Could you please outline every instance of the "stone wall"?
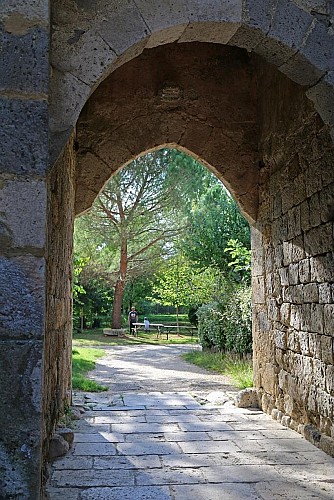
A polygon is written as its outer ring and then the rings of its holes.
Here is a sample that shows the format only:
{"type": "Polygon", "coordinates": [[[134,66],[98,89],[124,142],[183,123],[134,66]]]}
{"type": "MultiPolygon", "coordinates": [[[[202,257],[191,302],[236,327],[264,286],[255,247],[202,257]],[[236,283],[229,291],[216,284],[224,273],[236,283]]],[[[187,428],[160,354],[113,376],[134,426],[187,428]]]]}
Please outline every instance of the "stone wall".
{"type": "Polygon", "coordinates": [[[40,489],[43,380],[43,357],[45,318],[45,282],[46,266],[45,262],[47,194],[46,172],[48,167],[49,138],[48,129],[49,33],[49,8],[48,1],[41,0],[34,2],[8,0],[1,3],[0,14],[1,47],[0,70],[0,302],[0,497],[23,500],[36,498],[40,489]]]}
{"type": "Polygon", "coordinates": [[[44,460],[47,455],[49,439],[59,418],[63,414],[65,406],[71,404],[72,316],[72,261],[73,241],[75,156],[73,144],[73,138],[71,138],[62,154],[54,166],[49,177],[48,216],[47,273],[46,330],[44,345],[44,383],[43,406],[44,421],[43,432],[43,444],[44,460]]]}
{"type": "Polygon", "coordinates": [[[252,231],[253,259],[254,331],[255,382],[262,395],[262,405],[265,410],[297,429],[322,448],[333,453],[333,444],[325,436],[333,436],[334,387],[333,383],[334,297],[333,225],[334,215],[334,153],[333,144],[327,128],[304,96],[303,89],[289,81],[276,71],[265,68],[259,64],[259,79],[262,89],[259,96],[262,130],[261,145],[263,164],[260,173],[260,203],[258,221],[252,231]]]}

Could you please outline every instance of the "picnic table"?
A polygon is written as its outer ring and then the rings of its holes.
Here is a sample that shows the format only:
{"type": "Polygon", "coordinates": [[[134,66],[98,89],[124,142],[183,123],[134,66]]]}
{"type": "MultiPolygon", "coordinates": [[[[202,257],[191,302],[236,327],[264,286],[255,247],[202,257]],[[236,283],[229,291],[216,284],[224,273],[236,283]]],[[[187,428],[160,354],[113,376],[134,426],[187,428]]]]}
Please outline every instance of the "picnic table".
{"type": "Polygon", "coordinates": [[[190,334],[191,334],[192,338],[195,332],[197,332],[197,328],[193,326],[183,325],[178,325],[180,326],[174,325],[163,325],[164,327],[164,333],[166,333],[167,334],[167,338],[168,340],[168,333],[172,333],[174,329],[176,333],[181,333],[181,330],[183,330],[190,334]]]}
{"type": "MultiPolygon", "coordinates": [[[[162,333],[161,330],[164,326],[163,324],[150,323],[149,326],[150,329],[152,327],[157,329],[157,334],[159,335],[162,333]]],[[[143,323],[133,323],[134,329],[134,335],[137,335],[138,330],[139,330],[146,325],[143,323]]]]}
{"type": "MultiPolygon", "coordinates": [[[[156,328],[157,332],[157,336],[161,336],[162,332],[166,334],[167,341],[169,338],[169,333],[175,332],[176,333],[180,334],[180,329],[185,330],[185,331],[190,333],[193,338],[194,331],[195,332],[197,332],[197,328],[192,326],[176,325],[167,325],[159,323],[150,323],[149,325],[150,329],[151,327],[156,328]]],[[[134,335],[136,336],[139,330],[143,327],[144,327],[144,323],[133,323],[134,329],[134,335]]]]}

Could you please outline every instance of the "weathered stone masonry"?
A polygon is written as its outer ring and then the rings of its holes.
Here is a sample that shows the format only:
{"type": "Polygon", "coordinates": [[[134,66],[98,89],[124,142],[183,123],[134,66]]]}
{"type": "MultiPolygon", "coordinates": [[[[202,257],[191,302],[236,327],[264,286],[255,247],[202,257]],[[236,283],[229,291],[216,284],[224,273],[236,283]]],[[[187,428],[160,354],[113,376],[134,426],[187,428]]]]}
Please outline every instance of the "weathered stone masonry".
{"type": "Polygon", "coordinates": [[[333,235],[334,203],[334,154],[333,145],[327,129],[304,96],[302,89],[267,68],[260,74],[261,84],[267,91],[262,93],[262,121],[261,144],[264,163],[260,173],[260,201],[258,221],[253,229],[254,350],[255,383],[262,395],[262,405],[265,410],[302,433],[327,452],[333,453],[333,445],[325,436],[332,436],[333,428],[334,394],[333,349],[334,333],[333,329],[334,309],[333,300],[334,284],[333,235]],[[278,92],[280,100],[275,99],[278,92]]]}
{"type": "MultiPolygon", "coordinates": [[[[88,207],[110,173],[146,149],[166,144],[182,147],[208,164],[230,188],[253,225],[254,354],[255,380],[265,410],[295,428],[329,453],[333,453],[333,339],[334,331],[333,226],[334,51],[333,32],[334,1],[328,0],[178,0],[158,2],[147,0],[95,0],[58,0],[48,1],[6,0],[0,7],[2,50],[0,60],[0,381],[0,498],[38,499],[42,497],[42,474],[51,433],[70,396],[70,319],[71,241],[75,191],[78,212],[88,207]],[[145,135],[145,123],[141,124],[140,133],[132,132],[133,143],[128,142],[125,124],[112,131],[112,143],[104,143],[106,153],[113,152],[114,163],[104,171],[98,161],[84,163],[85,112],[77,122],[82,110],[94,110],[94,99],[109,86],[122,88],[120,74],[131,74],[131,64],[139,71],[148,64],[155,71],[148,55],[156,47],[162,59],[172,53],[169,44],[181,45],[184,41],[190,58],[195,57],[199,42],[214,44],[205,55],[226,48],[230,83],[241,77],[238,92],[244,107],[238,107],[238,124],[229,128],[224,106],[236,99],[221,66],[218,72],[204,56],[202,76],[194,70],[191,85],[197,88],[198,101],[182,79],[183,101],[174,109],[162,106],[151,123],[151,136],[145,135]],[[201,95],[205,66],[213,99],[204,116],[199,116],[197,104],[209,103],[210,92],[201,95]],[[76,144],[79,166],[76,170],[72,133],[79,122],[76,144]],[[173,116],[177,122],[177,129],[165,126],[173,116]],[[192,97],[194,115],[186,112],[192,97]],[[243,157],[242,168],[235,163],[235,156],[243,157]],[[205,127],[205,140],[196,140],[205,127]],[[224,138],[228,138],[229,147],[225,149],[224,138]],[[242,114],[250,124],[242,124],[242,114]]],[[[125,93],[117,104],[112,98],[106,111],[111,131],[116,110],[118,119],[129,101],[125,93]]],[[[155,89],[147,86],[145,99],[148,106],[155,89]]],[[[102,151],[99,141],[90,136],[91,144],[102,151]]],[[[164,80],[173,80],[178,75],[165,73],[164,80]]],[[[182,63],[177,71],[182,78],[182,63]]]]}

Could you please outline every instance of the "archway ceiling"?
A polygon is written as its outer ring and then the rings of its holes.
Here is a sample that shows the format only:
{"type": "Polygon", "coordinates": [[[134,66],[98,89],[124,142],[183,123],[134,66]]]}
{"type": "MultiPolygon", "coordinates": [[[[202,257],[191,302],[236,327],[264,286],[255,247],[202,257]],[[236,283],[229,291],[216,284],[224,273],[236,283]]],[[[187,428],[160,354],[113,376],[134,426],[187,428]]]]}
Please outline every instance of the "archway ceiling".
{"type": "Polygon", "coordinates": [[[255,69],[252,60],[245,50],[221,45],[200,43],[178,44],[174,43],[146,50],[139,56],[118,69],[101,84],[88,101],[79,118],[77,128],[78,168],[77,179],[76,212],[80,213],[89,208],[100,190],[111,175],[123,165],[149,150],[165,146],[178,147],[186,151],[213,170],[229,189],[249,221],[255,220],[258,206],[257,97],[255,69]]]}

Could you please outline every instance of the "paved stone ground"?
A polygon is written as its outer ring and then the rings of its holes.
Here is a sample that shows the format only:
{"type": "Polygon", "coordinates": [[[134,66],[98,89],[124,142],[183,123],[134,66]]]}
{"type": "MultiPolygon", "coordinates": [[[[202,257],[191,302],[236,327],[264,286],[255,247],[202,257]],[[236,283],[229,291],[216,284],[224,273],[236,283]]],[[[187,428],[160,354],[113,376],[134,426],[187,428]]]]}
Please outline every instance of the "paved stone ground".
{"type": "Polygon", "coordinates": [[[85,407],[84,417],[75,424],[75,443],[67,456],[54,462],[48,487],[50,500],[150,500],[195,500],[286,499],[291,500],[332,499],[334,491],[334,460],[307,442],[297,433],[282,426],[260,411],[235,408],[231,399],[233,392],[227,380],[188,365],[179,359],[178,353],[190,347],[153,347],[111,350],[109,357],[99,363],[91,377],[122,389],[116,393],[113,389],[100,395],[77,393],[74,402],[85,407]],[[199,385],[188,387],[196,379],[199,385]],[[206,392],[200,382],[205,382],[206,392]]]}

